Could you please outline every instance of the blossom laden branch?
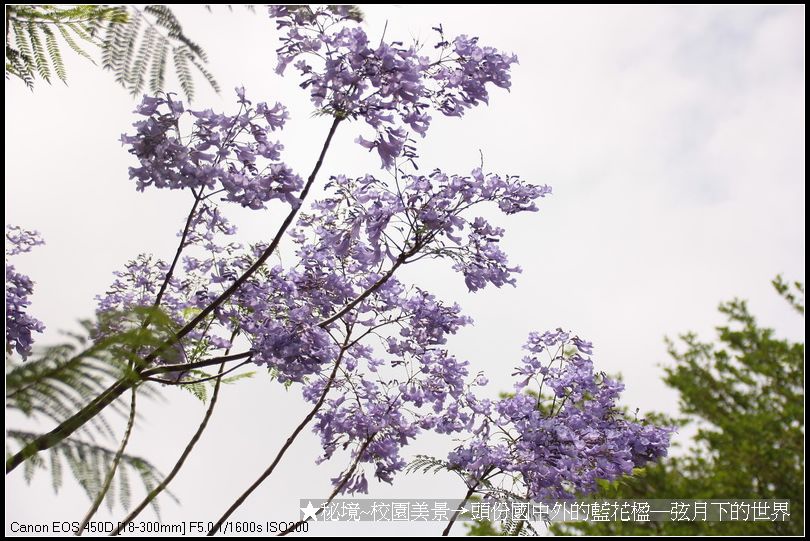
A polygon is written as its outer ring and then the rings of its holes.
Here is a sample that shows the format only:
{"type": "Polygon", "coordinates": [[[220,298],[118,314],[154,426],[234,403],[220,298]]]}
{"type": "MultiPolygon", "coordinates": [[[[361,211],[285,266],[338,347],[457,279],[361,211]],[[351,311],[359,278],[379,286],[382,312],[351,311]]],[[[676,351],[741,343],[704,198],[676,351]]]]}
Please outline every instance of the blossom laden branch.
{"type": "MultiPolygon", "coordinates": [[[[271,243],[247,271],[179,331],[143,359],[143,366],[147,366],[157,358],[160,354],[186,336],[212,312],[223,303],[264,264],[277,247],[287,229],[293,221],[317,176],[340,120],[335,118],[314,167],[298,199],[298,204],[291,209],[271,243]]],[[[57,444],[91,419],[129,388],[126,382],[118,381],[103,394],[48,433],[38,437],[6,461],[6,470],[7,474],[27,458],[41,451],[46,450],[57,444]]]]}

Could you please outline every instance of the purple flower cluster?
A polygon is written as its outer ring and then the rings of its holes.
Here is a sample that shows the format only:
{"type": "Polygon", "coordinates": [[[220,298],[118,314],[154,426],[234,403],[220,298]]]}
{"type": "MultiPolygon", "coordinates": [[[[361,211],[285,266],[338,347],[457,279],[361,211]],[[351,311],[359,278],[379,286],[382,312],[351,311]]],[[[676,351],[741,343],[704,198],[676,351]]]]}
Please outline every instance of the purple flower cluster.
{"type": "Polygon", "coordinates": [[[450,463],[466,471],[473,482],[482,483],[493,490],[498,477],[519,478],[522,487],[520,491],[535,500],[547,500],[567,498],[593,492],[599,479],[614,480],[647,463],[665,456],[672,430],[630,419],[618,408],[618,400],[624,385],[602,374],[595,373],[591,358],[592,344],[559,329],[555,332],[533,333],[525,347],[529,352],[515,372],[519,378],[514,395],[481,406],[481,420],[471,439],[449,454],[450,463]]]}
{"type": "Polygon", "coordinates": [[[403,199],[406,209],[413,214],[413,220],[418,226],[415,243],[425,245],[426,253],[434,257],[452,259],[454,270],[461,272],[470,291],[481,289],[488,283],[500,287],[505,284],[515,284],[512,274],[521,272],[519,267],[510,267],[506,255],[500,248],[498,244],[504,232],[501,228],[494,227],[481,217],[467,219],[464,213],[470,208],[481,203],[495,203],[504,214],[537,211],[536,200],[551,193],[551,187],[525,183],[518,177],[483,173],[478,167],[468,176],[448,175],[436,169],[429,175],[405,175],[403,199]]]}
{"type": "Polygon", "coordinates": [[[506,214],[537,210],[536,200],[551,193],[551,188],[525,183],[516,176],[486,175],[476,168],[470,176],[449,175],[437,170],[428,175],[403,175],[395,188],[368,175],[357,179],[333,177],[328,187],[334,188],[336,194],[315,206],[321,216],[311,218],[302,225],[313,227],[323,244],[334,245],[339,255],[347,254],[360,264],[377,265],[386,255],[391,261],[402,255],[406,262],[428,257],[450,259],[455,270],[462,273],[469,289],[474,292],[489,283],[498,287],[515,282],[513,274],[520,272],[519,267],[509,266],[506,254],[498,247],[504,229],[494,227],[481,217],[467,218],[470,208],[483,203],[493,203],[506,214]]]}
{"type": "MultiPolygon", "coordinates": [[[[155,322],[153,307],[162,288],[159,311],[168,318],[168,330],[179,328],[192,316],[202,309],[238,276],[250,264],[253,254],[247,253],[240,243],[228,241],[237,232],[215,205],[205,202],[199,205],[190,222],[190,227],[183,248],[182,260],[168,280],[169,264],[148,254],[142,254],[127,263],[123,270],[114,272],[115,279],[104,294],[97,296],[97,315],[104,323],[101,334],[120,332],[131,326],[141,324],[146,317],[155,322]]],[[[230,347],[228,336],[235,310],[216,310],[211,321],[203,327],[193,330],[177,348],[180,359],[172,358],[172,363],[190,359],[188,352],[192,351],[197,356],[230,347]]]]}
{"type": "MultiPolygon", "coordinates": [[[[329,459],[338,450],[351,449],[361,467],[343,491],[368,491],[362,465],[371,464],[374,477],[381,481],[391,483],[395,474],[406,465],[402,449],[419,434],[427,430],[447,435],[472,428],[474,417],[468,405],[472,388],[483,381],[479,379],[469,380],[468,363],[457,359],[443,346],[448,336],[471,321],[460,314],[458,305],[448,306],[424,291],[417,290],[409,295],[398,282],[394,282],[371,301],[365,317],[358,315],[348,327],[350,338],[359,335],[359,341],[344,351],[339,373],[332,383],[329,397],[317,415],[315,430],[320,436],[324,451],[321,460],[329,459]],[[398,307],[374,321],[367,316],[380,311],[394,296],[399,297],[398,307]],[[380,339],[376,348],[361,340],[367,336],[380,339]]],[[[304,386],[304,397],[313,402],[322,393],[327,380],[325,374],[304,386]]]]}
{"type": "Polygon", "coordinates": [[[173,189],[191,189],[198,198],[205,193],[224,193],[224,199],[252,209],[262,209],[269,200],[281,199],[292,205],[298,204],[296,195],[303,185],[303,180],[279,159],[284,145],[269,138],[273,131],[282,129],[288,116],[287,109],[277,102],[273,107],[263,102],[254,105],[245,96],[244,88],[236,88],[240,111],[232,116],[216,113],[211,110],[189,111],[171,95],[153,97],[145,96],[135,112],[147,118],[134,122],[135,134],[122,136],[122,142],[139,161],[139,167],[130,167],[130,178],[136,181],[138,190],[142,191],[148,186],[173,189]],[[192,123],[190,134],[184,137],[182,131],[187,120],[192,123]]]}
{"type": "Polygon", "coordinates": [[[128,262],[123,271],[114,271],[115,279],[104,295],[98,297],[99,303],[98,308],[99,312],[111,312],[122,311],[130,308],[151,306],[154,302],[162,280],[169,266],[161,260],[155,260],[147,254],[141,254],[135,259],[128,262]]]}
{"type": "Polygon", "coordinates": [[[511,87],[510,69],[512,64],[517,63],[517,56],[507,55],[491,47],[478,45],[478,37],[458,36],[451,43],[443,39],[443,29],[436,28],[442,38],[437,46],[441,51],[441,57],[433,77],[439,84],[434,96],[434,101],[441,112],[449,116],[461,116],[466,109],[476,106],[481,102],[488,103],[489,97],[486,84],[490,83],[507,90],[511,87]]]}
{"type": "Polygon", "coordinates": [[[312,8],[305,6],[270,6],[270,14],[284,33],[278,53],[277,72],[281,74],[292,63],[303,78],[302,87],[310,91],[312,102],[321,110],[342,118],[360,118],[376,131],[373,138],[358,137],[356,142],[370,150],[376,149],[385,168],[393,167],[396,157],[414,157],[414,149],[409,143],[409,130],[424,137],[432,119],[428,112],[432,109],[449,116],[461,116],[466,109],[488,102],[487,83],[506,89],[510,87],[510,67],[518,61],[515,56],[502,53],[493,48],[479,46],[477,37],[460,36],[451,43],[445,39],[441,27],[436,28],[439,38],[433,57],[422,53],[418,43],[407,46],[398,41],[370,40],[365,31],[356,24],[356,18],[348,6],[331,6],[312,8]]]}
{"type": "Polygon", "coordinates": [[[29,297],[33,294],[34,282],[27,276],[16,271],[15,267],[8,262],[8,257],[29,252],[34,247],[45,243],[37,232],[23,229],[17,226],[6,225],[6,267],[5,271],[6,319],[6,350],[9,354],[15,350],[24,360],[30,355],[33,341],[32,333],[36,332],[41,333],[46,329],[43,323],[27,313],[31,301],[29,297]]]}

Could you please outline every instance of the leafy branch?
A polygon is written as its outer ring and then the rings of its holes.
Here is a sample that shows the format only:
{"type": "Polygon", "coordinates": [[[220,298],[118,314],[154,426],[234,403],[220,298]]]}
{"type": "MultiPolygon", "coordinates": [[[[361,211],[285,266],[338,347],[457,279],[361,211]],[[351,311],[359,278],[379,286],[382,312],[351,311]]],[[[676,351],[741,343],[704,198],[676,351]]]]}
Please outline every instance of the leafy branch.
{"type": "Polygon", "coordinates": [[[61,48],[66,45],[77,54],[96,64],[88,49],[98,49],[103,69],[112,71],[117,82],[135,96],[147,89],[154,94],[165,89],[167,69],[170,64],[187,99],[192,100],[195,90],[195,70],[217,93],[220,87],[206,66],[208,58],[204,49],[186,34],[180,21],[167,5],[145,5],[100,6],[82,5],[65,7],[50,5],[6,5],[6,76],[19,78],[32,90],[38,77],[50,84],[55,77],[64,83],[68,80],[61,48]]]}

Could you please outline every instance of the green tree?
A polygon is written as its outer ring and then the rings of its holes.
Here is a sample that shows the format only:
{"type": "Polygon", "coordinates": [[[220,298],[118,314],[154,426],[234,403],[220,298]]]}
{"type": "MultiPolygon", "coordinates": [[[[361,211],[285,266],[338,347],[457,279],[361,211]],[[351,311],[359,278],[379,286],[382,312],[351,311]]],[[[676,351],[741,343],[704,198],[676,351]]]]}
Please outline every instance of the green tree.
{"type": "MultiPolygon", "coordinates": [[[[790,522],[742,522],[574,523],[555,525],[551,529],[558,534],[622,535],[645,534],[686,535],[768,535],[803,534],[804,451],[804,344],[776,337],[772,329],[760,327],[744,300],[734,300],[720,305],[719,309],[729,322],[718,328],[717,343],[703,342],[692,332],[681,336],[681,347],[667,340],[669,352],[675,362],[666,371],[664,382],[680,393],[680,406],[686,421],[698,428],[694,444],[684,456],[673,457],[616,482],[603,485],[597,499],[722,499],[791,499],[790,522]]],[[[777,290],[800,314],[804,314],[804,289],[801,283],[787,284],[779,276],[773,283],[777,290]]]]}

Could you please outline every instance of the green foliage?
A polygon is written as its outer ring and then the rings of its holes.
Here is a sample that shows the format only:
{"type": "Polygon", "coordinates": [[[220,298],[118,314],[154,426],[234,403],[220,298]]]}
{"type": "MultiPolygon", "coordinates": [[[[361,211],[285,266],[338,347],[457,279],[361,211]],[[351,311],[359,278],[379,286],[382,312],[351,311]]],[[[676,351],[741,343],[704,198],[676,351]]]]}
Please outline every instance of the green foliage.
{"type": "Polygon", "coordinates": [[[246,372],[223,378],[222,379],[222,384],[230,384],[234,383],[243,379],[247,379],[251,378],[256,374],[255,370],[250,372],[246,372]]]}
{"type": "MultiPolygon", "coordinates": [[[[462,470],[446,461],[426,455],[417,455],[408,465],[405,469],[405,473],[437,474],[441,472],[452,472],[458,475],[466,484],[475,483],[475,491],[481,489],[489,495],[497,498],[508,506],[513,502],[526,501],[523,497],[510,490],[494,485],[487,479],[472,480],[468,472],[462,470]]],[[[537,533],[532,525],[528,522],[515,519],[509,514],[497,525],[489,520],[482,520],[464,521],[468,530],[467,535],[529,535],[537,533]]],[[[476,495],[469,496],[468,502],[481,501],[480,497],[476,495]]]]}
{"type": "MultiPolygon", "coordinates": [[[[65,465],[84,491],[90,500],[94,500],[102,487],[106,476],[111,467],[116,452],[100,445],[69,436],[49,450],[47,460],[39,455],[35,455],[24,463],[24,478],[29,484],[38,471],[49,470],[51,475],[53,490],[58,493],[63,484],[65,465]]],[[[131,488],[129,478],[134,475],[140,480],[146,492],[150,491],[163,480],[163,475],[149,462],[139,457],[123,454],[117,467],[117,477],[113,479],[113,486],[108,490],[104,501],[109,509],[113,509],[117,501],[123,509],[128,509],[131,502],[131,488]]],[[[8,430],[7,439],[16,443],[21,447],[35,439],[38,434],[17,430],[8,430]]],[[[160,510],[157,498],[150,503],[159,517],[160,510]]],[[[178,501],[172,493],[167,493],[173,500],[178,501]]]]}
{"type": "Polygon", "coordinates": [[[778,275],[772,282],[772,284],[780,295],[798,312],[803,315],[805,314],[804,299],[804,287],[803,283],[796,281],[791,284],[785,281],[781,275],[778,275]]]}
{"type": "MultiPolygon", "coordinates": [[[[216,374],[211,374],[202,370],[195,369],[187,372],[180,379],[175,382],[171,382],[172,385],[176,385],[189,392],[202,402],[205,403],[208,399],[208,386],[215,387],[217,383],[217,380],[221,379],[221,384],[232,384],[241,380],[251,378],[255,375],[256,371],[245,372],[226,377],[222,377],[216,374]]],[[[151,381],[165,381],[153,378],[150,378],[151,381]]]]}
{"type": "Polygon", "coordinates": [[[466,535],[471,536],[499,536],[504,534],[495,523],[489,520],[476,519],[469,523],[465,524],[467,528],[467,532],[466,535]]]}
{"type": "Polygon", "coordinates": [[[115,80],[134,96],[147,89],[154,94],[163,90],[166,82],[166,73],[170,58],[180,85],[187,98],[191,100],[195,92],[194,71],[198,72],[215,90],[220,91],[217,82],[205,66],[209,60],[203,48],[187,36],[180,22],[171,9],[166,5],[126,6],[99,6],[83,5],[66,7],[50,5],[6,6],[8,26],[6,41],[6,77],[15,76],[33,89],[37,76],[48,83],[55,77],[66,83],[67,77],[60,46],[65,44],[76,53],[93,62],[93,58],[86,48],[100,49],[102,67],[114,74],[115,80]]]}
{"type": "MultiPolygon", "coordinates": [[[[506,513],[504,519],[497,522],[490,520],[478,518],[464,522],[463,525],[467,528],[466,536],[537,536],[539,533],[531,522],[523,520],[518,520],[512,517],[510,513],[506,513]]],[[[483,501],[479,496],[473,496],[469,500],[470,503],[483,501]]],[[[505,505],[510,506],[510,499],[506,498],[505,505]]]]}
{"type": "MultiPolygon", "coordinates": [[[[23,363],[10,355],[6,355],[6,410],[16,411],[32,421],[43,420],[61,423],[101,395],[115,382],[128,381],[137,387],[138,392],[148,397],[158,396],[154,386],[144,386],[136,371],[144,351],[152,351],[178,328],[165,313],[153,308],[139,308],[130,312],[108,315],[95,324],[83,322],[84,333],[69,335],[71,340],[63,344],[35,350],[33,355],[23,363]]],[[[69,437],[55,437],[46,459],[34,450],[24,458],[25,479],[30,482],[35,472],[44,469],[50,471],[55,492],[63,485],[64,464],[92,500],[97,495],[116,453],[98,442],[105,439],[113,441],[115,437],[107,417],[103,411],[69,437]]],[[[120,503],[125,506],[129,503],[130,475],[136,474],[148,491],[163,478],[148,461],[137,457],[123,454],[120,462],[117,491],[109,491],[106,500],[108,507],[114,505],[116,494],[120,503]]],[[[24,448],[42,435],[9,428],[7,438],[24,448]]],[[[115,400],[108,410],[127,417],[129,408],[115,400]]],[[[166,358],[170,360],[175,357],[168,351],[166,358]]]]}
{"type": "Polygon", "coordinates": [[[429,473],[436,474],[443,471],[451,471],[461,475],[463,480],[464,478],[459,469],[446,461],[426,455],[417,455],[407,466],[404,471],[407,473],[418,473],[425,474],[429,473]]]}
{"type": "MultiPolygon", "coordinates": [[[[557,534],[624,535],[770,535],[803,534],[804,478],[804,344],[776,338],[772,329],[760,327],[743,300],[735,300],[719,306],[720,312],[726,316],[728,324],[718,328],[717,343],[701,342],[693,332],[681,336],[681,348],[667,341],[674,365],[666,369],[665,382],[680,393],[680,408],[697,430],[694,446],[684,456],[675,456],[616,482],[602,485],[598,498],[613,499],[770,499],[791,499],[791,520],[787,522],[742,522],[574,523],[552,526],[557,534]]],[[[799,313],[804,314],[804,287],[799,283],[788,285],[778,278],[773,282],[777,290],[799,313]]]]}
{"type": "Polygon", "coordinates": [[[93,36],[95,27],[102,24],[113,26],[127,24],[129,17],[125,8],[118,7],[83,5],[64,7],[49,5],[6,5],[7,30],[6,35],[6,77],[13,76],[20,78],[29,88],[33,88],[36,75],[50,84],[53,75],[65,83],[67,76],[55,32],[59,33],[63,41],[75,52],[89,59],[90,55],[85,51],[84,46],[97,44],[93,36]]]}
{"type": "MultiPolygon", "coordinates": [[[[111,316],[95,325],[83,321],[85,334],[72,334],[69,342],[37,350],[30,360],[21,363],[12,356],[6,356],[6,397],[8,409],[15,410],[30,418],[46,419],[59,423],[102,393],[111,383],[120,379],[139,379],[133,368],[141,362],[139,352],[146,348],[156,348],[176,328],[166,315],[151,309],[138,309],[130,313],[111,316]],[[151,321],[151,328],[144,329],[141,322],[148,317],[151,321]],[[115,332],[110,331],[115,320],[115,332]],[[100,337],[91,342],[91,336],[100,337]]],[[[94,438],[96,434],[112,435],[104,415],[98,415],[89,425],[82,428],[86,436],[94,438]]],[[[125,414],[125,408],[114,402],[111,410],[125,414]]]]}
{"type": "MultiPolygon", "coordinates": [[[[208,397],[207,388],[204,382],[197,382],[193,381],[183,382],[186,380],[182,379],[178,382],[182,388],[192,393],[199,400],[204,403],[207,401],[208,397]]],[[[192,371],[191,375],[198,377],[207,377],[207,373],[202,371],[198,371],[192,371]]]]}
{"type": "Polygon", "coordinates": [[[503,487],[494,485],[489,479],[472,479],[468,472],[446,461],[427,455],[418,455],[405,467],[404,472],[408,474],[415,473],[436,475],[441,472],[451,472],[457,475],[464,481],[465,485],[470,486],[474,482],[476,489],[485,490],[489,494],[507,501],[526,501],[523,497],[518,494],[503,487]]]}
{"type": "Polygon", "coordinates": [[[204,66],[208,61],[207,54],[201,46],[187,36],[179,20],[167,5],[147,5],[142,10],[131,5],[127,8],[131,14],[131,22],[124,27],[118,26],[109,27],[104,43],[103,66],[115,73],[117,81],[134,95],[138,95],[147,87],[153,93],[163,90],[166,76],[167,56],[171,55],[175,73],[186,97],[191,100],[195,91],[193,70],[196,70],[218,93],[219,87],[213,76],[204,66]]]}

